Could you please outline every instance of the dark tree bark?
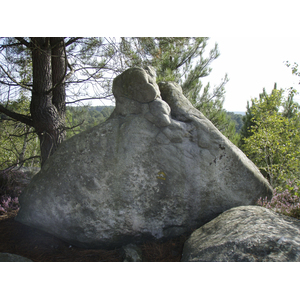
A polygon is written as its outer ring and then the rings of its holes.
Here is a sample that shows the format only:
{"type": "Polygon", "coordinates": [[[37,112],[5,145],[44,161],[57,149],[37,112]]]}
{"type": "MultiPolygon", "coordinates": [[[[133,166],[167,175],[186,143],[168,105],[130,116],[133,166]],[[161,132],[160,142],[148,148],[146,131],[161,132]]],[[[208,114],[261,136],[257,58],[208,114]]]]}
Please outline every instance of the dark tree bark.
{"type": "Polygon", "coordinates": [[[63,83],[66,71],[66,63],[65,59],[63,38],[46,38],[31,38],[32,61],[33,73],[33,87],[31,104],[30,109],[33,125],[39,137],[41,153],[41,166],[54,153],[58,146],[65,139],[65,126],[64,122],[65,116],[65,87],[63,83]]]}
{"type": "Polygon", "coordinates": [[[18,85],[31,91],[32,94],[30,106],[30,116],[23,115],[12,111],[0,104],[0,111],[9,117],[35,128],[35,130],[39,138],[41,154],[41,166],[54,153],[61,142],[65,139],[66,135],[65,117],[66,115],[66,100],[65,83],[67,72],[68,63],[65,48],[81,38],[71,38],[65,44],[65,38],[61,37],[32,37],[29,41],[23,38],[16,37],[19,43],[10,44],[6,46],[14,46],[22,45],[30,49],[32,58],[32,78],[33,76],[32,88],[28,86],[24,86],[18,82],[0,65],[1,69],[15,85],[18,85]]]}
{"type": "Polygon", "coordinates": [[[59,118],[59,129],[57,133],[57,138],[56,143],[59,144],[65,139],[66,135],[65,125],[66,107],[65,79],[67,71],[67,61],[65,45],[63,37],[56,37],[50,39],[51,46],[52,50],[51,60],[52,70],[52,83],[53,87],[52,96],[52,104],[56,107],[59,118]]]}

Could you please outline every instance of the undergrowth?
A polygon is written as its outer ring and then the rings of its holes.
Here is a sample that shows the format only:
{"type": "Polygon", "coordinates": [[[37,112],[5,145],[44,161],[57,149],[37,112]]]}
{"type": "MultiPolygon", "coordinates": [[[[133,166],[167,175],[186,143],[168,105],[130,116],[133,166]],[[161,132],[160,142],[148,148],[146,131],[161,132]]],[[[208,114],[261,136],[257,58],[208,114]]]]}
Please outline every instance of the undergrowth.
{"type": "Polygon", "coordinates": [[[0,214],[4,214],[12,210],[17,210],[19,207],[18,197],[11,198],[10,196],[1,196],[0,199],[0,214]]]}
{"type": "Polygon", "coordinates": [[[288,181],[287,185],[285,190],[281,191],[275,189],[271,201],[268,201],[267,198],[261,198],[257,201],[257,205],[265,207],[279,213],[295,218],[300,219],[300,198],[299,187],[292,181],[288,181]]]}
{"type": "Polygon", "coordinates": [[[25,176],[23,172],[15,170],[12,170],[8,171],[1,171],[0,174],[0,214],[4,214],[12,210],[15,210],[19,208],[19,205],[18,198],[24,186],[21,182],[24,182],[25,176]]]}

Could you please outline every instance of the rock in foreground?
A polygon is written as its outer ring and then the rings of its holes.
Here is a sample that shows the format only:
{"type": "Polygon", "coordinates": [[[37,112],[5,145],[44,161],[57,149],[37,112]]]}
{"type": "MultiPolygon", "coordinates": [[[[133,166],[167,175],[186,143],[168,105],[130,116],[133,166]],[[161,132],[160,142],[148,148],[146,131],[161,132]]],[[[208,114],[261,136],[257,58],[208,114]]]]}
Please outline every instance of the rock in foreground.
{"type": "Polygon", "coordinates": [[[7,253],[0,253],[0,262],[31,262],[33,261],[29,259],[21,256],[19,255],[7,253]]]}
{"type": "Polygon", "coordinates": [[[187,233],[211,220],[224,211],[233,207],[252,204],[260,197],[271,196],[272,190],[267,181],[249,159],[214,127],[183,95],[180,87],[173,83],[161,83],[159,87],[155,82],[155,74],[153,69],[131,68],[114,79],[113,92],[116,99],[116,107],[110,118],[105,122],[62,143],[54,155],[49,158],[41,170],[19,198],[21,207],[15,220],[46,231],[74,245],[93,248],[103,247],[110,248],[148,240],[174,237],[187,233]]]}
{"type": "Polygon", "coordinates": [[[182,260],[184,262],[296,262],[300,261],[300,220],[289,217],[276,213],[263,207],[253,206],[245,206],[231,209],[223,213],[216,218],[195,231],[186,242],[184,246],[182,260]]]}

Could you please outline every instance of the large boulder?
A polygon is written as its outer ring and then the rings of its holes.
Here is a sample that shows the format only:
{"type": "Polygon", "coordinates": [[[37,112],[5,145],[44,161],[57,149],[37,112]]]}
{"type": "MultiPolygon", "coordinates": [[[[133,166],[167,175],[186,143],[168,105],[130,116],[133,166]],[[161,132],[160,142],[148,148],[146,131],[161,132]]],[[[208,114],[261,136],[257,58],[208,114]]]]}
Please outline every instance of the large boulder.
{"type": "Polygon", "coordinates": [[[46,231],[74,245],[85,247],[104,247],[109,248],[152,239],[169,238],[183,234],[197,228],[231,207],[253,204],[258,198],[272,195],[272,188],[253,163],[235,146],[216,129],[183,95],[180,87],[174,83],[166,83],[156,84],[154,70],[150,67],[145,70],[140,68],[129,69],[114,79],[113,92],[116,99],[116,107],[110,118],[105,122],[62,143],[54,155],[47,160],[42,169],[34,178],[19,199],[21,207],[15,220],[46,231]]]}
{"type": "Polygon", "coordinates": [[[276,213],[266,208],[257,206],[244,206],[231,209],[223,213],[213,220],[194,231],[190,237],[185,243],[182,258],[182,262],[292,262],[300,261],[300,220],[276,213]]]}

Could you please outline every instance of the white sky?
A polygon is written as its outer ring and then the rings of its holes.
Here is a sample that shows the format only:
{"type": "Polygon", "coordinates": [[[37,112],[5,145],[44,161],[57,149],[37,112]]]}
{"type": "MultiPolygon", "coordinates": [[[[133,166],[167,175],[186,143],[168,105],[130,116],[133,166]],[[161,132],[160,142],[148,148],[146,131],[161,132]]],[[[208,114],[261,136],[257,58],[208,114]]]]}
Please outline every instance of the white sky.
{"type": "MultiPolygon", "coordinates": [[[[98,9],[91,10],[89,5],[78,7],[60,3],[62,9],[58,11],[54,4],[46,10],[49,16],[55,15],[58,21],[55,28],[51,22],[44,23],[44,13],[38,14],[30,10],[27,2],[20,1],[14,11],[15,19],[21,22],[15,26],[5,26],[5,36],[135,36],[210,36],[212,44],[218,43],[221,56],[211,64],[212,72],[206,79],[213,85],[220,83],[222,77],[227,73],[230,80],[226,85],[226,92],[224,108],[229,111],[245,111],[248,100],[259,96],[265,86],[267,92],[271,92],[275,81],[278,88],[288,88],[292,86],[300,91],[299,78],[291,74],[291,69],[284,65],[284,61],[296,62],[300,63],[299,8],[298,1],[292,0],[279,1],[255,0],[246,2],[237,0],[223,0],[203,1],[195,8],[194,1],[186,0],[183,5],[171,5],[169,1],[161,1],[153,0],[146,10],[142,5],[132,9],[133,1],[125,1],[101,3],[101,11],[114,13],[99,13],[98,9]],[[21,21],[24,17],[24,11],[26,11],[26,23],[21,21]],[[67,19],[64,11],[69,11],[67,19]],[[80,22],[76,22],[76,17],[80,18],[80,22]],[[36,26],[36,24],[43,24],[43,26],[36,26]],[[225,36],[238,36],[229,38],[225,36]]],[[[4,14],[2,24],[11,24],[10,14],[4,14]]],[[[10,8],[10,4],[3,4],[2,10],[7,12],[10,8]]],[[[300,95],[296,95],[295,100],[300,101],[300,95]]]]}
{"type": "MultiPolygon", "coordinates": [[[[228,74],[229,80],[225,88],[226,92],[225,96],[224,107],[227,111],[246,111],[247,100],[258,97],[265,87],[267,93],[271,92],[276,81],[278,89],[282,88],[284,89],[292,87],[300,91],[299,82],[300,78],[292,74],[291,68],[286,67],[284,62],[288,61],[293,64],[295,62],[300,63],[300,37],[276,37],[278,38],[270,37],[236,37],[238,38],[230,37],[211,37],[209,42],[213,45],[217,42],[219,46],[220,56],[211,64],[212,72],[207,78],[211,85],[216,85],[221,82],[221,77],[223,79],[226,72],[228,74]]],[[[294,98],[299,103],[300,95],[296,95],[294,98]]],[[[211,45],[206,46],[211,50],[211,45]]]]}

